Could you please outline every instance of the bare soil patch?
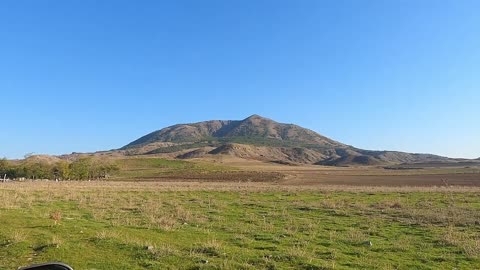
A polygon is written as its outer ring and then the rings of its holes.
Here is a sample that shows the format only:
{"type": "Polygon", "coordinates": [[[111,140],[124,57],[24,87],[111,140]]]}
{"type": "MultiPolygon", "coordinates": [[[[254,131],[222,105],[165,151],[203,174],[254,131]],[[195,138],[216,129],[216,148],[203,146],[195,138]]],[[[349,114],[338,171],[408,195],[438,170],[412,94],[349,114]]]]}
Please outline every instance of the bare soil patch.
{"type": "Polygon", "coordinates": [[[305,175],[283,181],[282,184],[297,185],[343,185],[366,186],[443,186],[447,185],[452,186],[480,186],[480,174],[441,174],[419,175],[332,175],[318,174],[314,175],[310,174],[311,178],[305,175]]]}

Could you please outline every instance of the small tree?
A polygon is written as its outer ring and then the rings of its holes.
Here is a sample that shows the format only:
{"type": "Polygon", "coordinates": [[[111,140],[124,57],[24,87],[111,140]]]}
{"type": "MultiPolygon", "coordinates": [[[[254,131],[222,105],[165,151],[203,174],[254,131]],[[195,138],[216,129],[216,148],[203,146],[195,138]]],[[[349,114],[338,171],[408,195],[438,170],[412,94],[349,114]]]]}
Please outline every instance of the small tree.
{"type": "Polygon", "coordinates": [[[32,160],[27,160],[23,165],[25,173],[26,178],[35,179],[52,179],[53,177],[53,171],[52,166],[47,163],[42,161],[32,160]]]}
{"type": "Polygon", "coordinates": [[[4,158],[2,159],[0,159],[0,177],[4,182],[6,178],[7,178],[9,169],[9,165],[7,160],[4,158]]]}
{"type": "Polygon", "coordinates": [[[91,166],[90,169],[90,174],[91,178],[96,179],[103,179],[108,178],[109,175],[119,170],[118,166],[114,163],[112,161],[108,160],[94,159],[96,160],[92,160],[91,166]]]}
{"type": "Polygon", "coordinates": [[[91,165],[91,158],[85,157],[81,158],[80,158],[75,161],[71,163],[69,167],[71,175],[72,178],[78,180],[85,180],[89,178],[90,169],[91,165]]]}
{"type": "Polygon", "coordinates": [[[70,164],[66,161],[61,160],[63,161],[58,161],[53,168],[53,174],[55,177],[55,179],[68,180],[70,179],[71,175],[71,171],[70,164]]]}

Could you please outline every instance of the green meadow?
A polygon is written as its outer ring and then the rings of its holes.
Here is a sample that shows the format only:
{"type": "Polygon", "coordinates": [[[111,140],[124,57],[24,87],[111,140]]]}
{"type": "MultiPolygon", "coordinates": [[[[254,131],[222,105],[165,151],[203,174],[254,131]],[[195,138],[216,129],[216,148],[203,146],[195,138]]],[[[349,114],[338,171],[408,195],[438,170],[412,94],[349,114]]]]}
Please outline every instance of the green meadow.
{"type": "Polygon", "coordinates": [[[127,158],[115,160],[115,163],[120,170],[113,175],[113,180],[135,180],[161,178],[184,178],[190,175],[196,175],[222,173],[229,172],[238,170],[231,167],[204,162],[192,162],[180,160],[173,160],[158,158],[127,158]]]}
{"type": "Polygon", "coordinates": [[[33,183],[5,183],[0,188],[0,269],[12,269],[34,263],[60,261],[70,264],[76,269],[480,269],[480,194],[476,192],[463,192],[446,189],[408,189],[395,191],[382,189],[341,191],[337,190],[305,190],[246,185],[240,187],[225,185],[221,188],[199,184],[181,188],[131,183],[50,183],[37,182],[33,183]]]}

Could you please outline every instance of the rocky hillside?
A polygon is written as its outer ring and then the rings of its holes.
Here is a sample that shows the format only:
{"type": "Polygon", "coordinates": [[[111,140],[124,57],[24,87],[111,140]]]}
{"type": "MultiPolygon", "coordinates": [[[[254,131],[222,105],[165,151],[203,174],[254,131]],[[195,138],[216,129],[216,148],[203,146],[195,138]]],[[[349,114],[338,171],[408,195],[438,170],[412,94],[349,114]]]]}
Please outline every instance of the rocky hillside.
{"type": "Polygon", "coordinates": [[[180,143],[219,140],[226,142],[248,142],[248,144],[255,144],[300,145],[319,145],[331,147],[344,146],[342,144],[320,135],[312,131],[293,124],[282,124],[266,118],[257,115],[253,115],[243,120],[239,121],[225,120],[227,121],[216,120],[190,124],[182,124],[176,125],[159,130],[142,137],[127,145],[123,149],[142,147],[151,143],[166,142],[180,143]]]}
{"type": "Polygon", "coordinates": [[[425,162],[450,162],[449,158],[426,154],[417,154],[389,151],[372,151],[359,149],[330,139],[311,130],[292,124],[282,124],[255,114],[243,120],[217,120],[188,124],[179,124],[156,131],[142,137],[118,150],[127,155],[165,155],[180,159],[199,158],[220,155],[234,156],[239,158],[259,160],[288,164],[313,164],[335,166],[395,164],[425,162]]]}

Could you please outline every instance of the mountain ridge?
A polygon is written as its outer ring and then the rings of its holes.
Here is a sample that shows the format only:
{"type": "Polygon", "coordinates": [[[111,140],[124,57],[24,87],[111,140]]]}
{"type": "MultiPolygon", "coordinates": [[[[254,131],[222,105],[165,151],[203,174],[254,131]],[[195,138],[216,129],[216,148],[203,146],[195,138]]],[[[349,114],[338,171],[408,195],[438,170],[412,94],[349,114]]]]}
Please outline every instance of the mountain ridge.
{"type": "Polygon", "coordinates": [[[331,145],[344,145],[319,134],[311,130],[292,124],[283,124],[255,114],[242,120],[212,120],[194,123],[182,124],[173,125],[147,134],[121,148],[126,149],[144,144],[156,142],[175,142],[179,143],[192,142],[200,140],[206,140],[214,138],[235,138],[239,137],[272,139],[302,143],[312,144],[325,143],[331,145]]]}
{"type": "Polygon", "coordinates": [[[445,157],[428,154],[408,153],[396,151],[379,151],[359,149],[331,139],[309,129],[293,124],[280,123],[270,119],[254,114],[242,120],[212,120],[194,123],[173,125],[150,133],[135,140],[119,149],[127,155],[168,155],[178,159],[199,158],[217,155],[227,155],[242,158],[290,164],[306,164],[336,166],[363,165],[377,165],[428,162],[449,162],[455,160],[445,157]]]}

